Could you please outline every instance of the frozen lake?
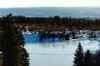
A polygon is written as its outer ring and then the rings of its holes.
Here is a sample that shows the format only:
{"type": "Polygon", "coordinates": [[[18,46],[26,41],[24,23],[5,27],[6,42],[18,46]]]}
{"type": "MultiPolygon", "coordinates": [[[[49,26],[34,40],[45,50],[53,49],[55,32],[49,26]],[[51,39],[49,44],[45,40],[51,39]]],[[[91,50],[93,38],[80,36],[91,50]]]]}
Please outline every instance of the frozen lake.
{"type": "Polygon", "coordinates": [[[93,52],[99,49],[99,42],[97,41],[91,40],[93,41],[87,40],[70,40],[68,41],[61,42],[49,43],[29,43],[28,45],[28,42],[25,46],[25,47],[30,55],[30,66],[72,66],[73,64],[74,54],[76,50],[77,46],[79,42],[81,43],[84,49],[85,52],[87,49],[91,50],[91,52],[93,52]]]}

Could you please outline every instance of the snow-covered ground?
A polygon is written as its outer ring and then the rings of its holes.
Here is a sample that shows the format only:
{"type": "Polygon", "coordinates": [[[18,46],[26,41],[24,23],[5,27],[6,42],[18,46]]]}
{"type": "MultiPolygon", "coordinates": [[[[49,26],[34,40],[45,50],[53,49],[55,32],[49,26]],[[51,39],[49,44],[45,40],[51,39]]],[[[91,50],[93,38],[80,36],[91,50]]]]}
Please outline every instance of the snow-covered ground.
{"type": "Polygon", "coordinates": [[[76,49],[79,42],[81,43],[84,49],[85,52],[87,49],[91,50],[91,52],[94,52],[99,49],[99,42],[97,41],[91,40],[93,41],[89,40],[71,40],[67,41],[61,42],[49,43],[45,42],[47,43],[34,43],[28,44],[30,43],[26,43],[25,47],[30,55],[30,66],[72,66],[73,64],[74,54],[76,49]]]}

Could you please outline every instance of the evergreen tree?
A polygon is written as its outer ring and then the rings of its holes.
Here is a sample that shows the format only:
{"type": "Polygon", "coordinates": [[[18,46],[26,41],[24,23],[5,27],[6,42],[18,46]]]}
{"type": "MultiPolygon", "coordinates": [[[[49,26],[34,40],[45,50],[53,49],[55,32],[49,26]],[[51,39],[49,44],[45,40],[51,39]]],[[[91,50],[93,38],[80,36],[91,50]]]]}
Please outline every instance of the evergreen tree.
{"type": "Polygon", "coordinates": [[[19,48],[20,50],[23,46],[24,48],[24,40],[20,31],[18,31],[13,21],[11,14],[7,16],[4,20],[3,24],[4,30],[3,43],[2,45],[4,58],[3,66],[20,66],[18,65],[19,61],[19,55],[21,59],[21,54],[18,53],[23,51],[19,51],[19,48]]]}
{"type": "Polygon", "coordinates": [[[10,18],[11,18],[9,14],[4,20],[3,26],[4,28],[4,32],[3,41],[4,41],[2,45],[3,50],[4,60],[3,66],[17,66],[16,62],[17,63],[16,57],[17,59],[16,54],[17,56],[17,51],[14,49],[16,49],[15,44],[16,46],[14,34],[12,28],[13,26],[9,23],[11,22],[10,18]]]}
{"type": "Polygon", "coordinates": [[[84,62],[84,66],[92,66],[92,55],[88,49],[86,53],[85,52],[84,62]]]}
{"type": "Polygon", "coordinates": [[[100,49],[96,54],[96,56],[94,60],[96,60],[95,65],[96,66],[100,66],[100,49]]]}
{"type": "Polygon", "coordinates": [[[84,65],[83,60],[84,58],[83,53],[83,49],[81,45],[81,43],[79,43],[78,47],[75,54],[74,62],[74,66],[84,66],[83,63],[84,65]]]}

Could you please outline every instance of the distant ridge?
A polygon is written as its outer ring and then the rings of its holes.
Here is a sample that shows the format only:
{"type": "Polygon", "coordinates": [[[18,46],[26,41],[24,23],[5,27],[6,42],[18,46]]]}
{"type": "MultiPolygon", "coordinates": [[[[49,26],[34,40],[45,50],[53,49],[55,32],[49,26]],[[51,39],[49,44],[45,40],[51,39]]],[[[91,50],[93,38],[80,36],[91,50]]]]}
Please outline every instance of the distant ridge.
{"type": "Polygon", "coordinates": [[[31,7],[29,8],[0,8],[0,16],[4,16],[8,14],[9,13],[13,13],[13,15],[20,16],[28,16],[37,17],[41,17],[56,16],[71,17],[76,17],[77,18],[82,17],[86,17],[99,18],[100,16],[100,8],[99,7],[97,8],[93,7],[95,8],[87,7],[32,7],[34,8],[31,7]]]}

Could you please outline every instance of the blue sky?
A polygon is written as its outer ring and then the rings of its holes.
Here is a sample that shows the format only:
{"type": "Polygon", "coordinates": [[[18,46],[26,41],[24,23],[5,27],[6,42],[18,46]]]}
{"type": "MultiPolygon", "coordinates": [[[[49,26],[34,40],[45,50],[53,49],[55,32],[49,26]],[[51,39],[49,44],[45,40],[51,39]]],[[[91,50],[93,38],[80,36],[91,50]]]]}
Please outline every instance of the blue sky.
{"type": "Polygon", "coordinates": [[[1,0],[0,3],[0,8],[7,8],[20,7],[99,7],[100,5],[100,0],[1,0]]]}

